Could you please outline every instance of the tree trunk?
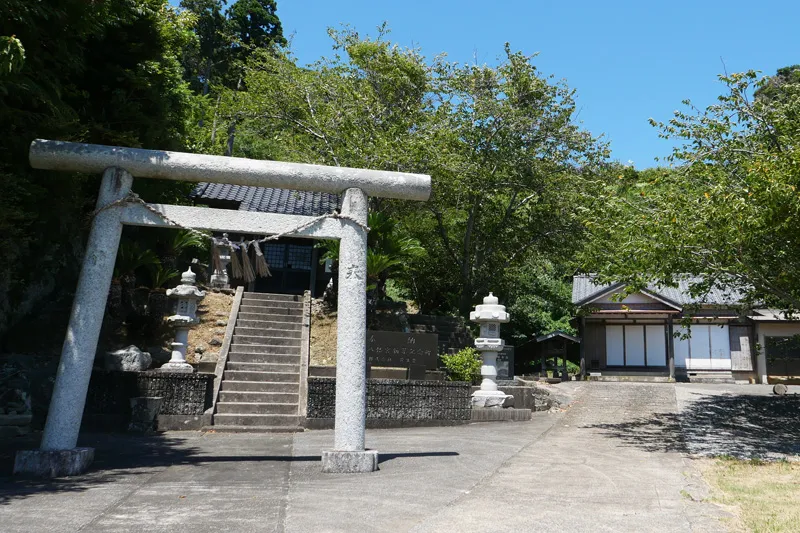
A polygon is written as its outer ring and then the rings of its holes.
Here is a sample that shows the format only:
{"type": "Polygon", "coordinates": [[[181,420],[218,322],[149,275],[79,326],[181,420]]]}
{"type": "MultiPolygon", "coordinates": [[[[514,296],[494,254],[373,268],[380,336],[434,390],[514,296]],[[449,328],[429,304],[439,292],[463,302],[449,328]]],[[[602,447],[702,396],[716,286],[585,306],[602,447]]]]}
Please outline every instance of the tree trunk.
{"type": "Polygon", "coordinates": [[[211,145],[213,146],[216,140],[216,136],[218,121],[218,116],[219,104],[222,96],[218,96],[214,112],[214,116],[212,125],[211,140],[211,145]]]}
{"type": "Polygon", "coordinates": [[[234,144],[235,140],[236,126],[236,120],[231,122],[228,128],[227,134],[228,134],[226,150],[224,155],[229,157],[233,155],[234,144]]]}

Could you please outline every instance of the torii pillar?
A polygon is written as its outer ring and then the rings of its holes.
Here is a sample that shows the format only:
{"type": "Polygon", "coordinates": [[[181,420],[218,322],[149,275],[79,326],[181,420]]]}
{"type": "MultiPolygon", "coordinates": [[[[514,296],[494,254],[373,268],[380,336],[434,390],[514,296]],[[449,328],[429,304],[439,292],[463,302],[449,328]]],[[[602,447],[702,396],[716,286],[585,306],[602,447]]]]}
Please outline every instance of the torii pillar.
{"type": "Polygon", "coordinates": [[[337,473],[369,472],[377,469],[379,452],[365,449],[366,383],[366,266],[368,195],[426,202],[431,192],[430,175],[301,164],[41,140],[34,140],[30,149],[30,163],[36,169],[104,174],[63,348],[40,450],[18,451],[14,473],[28,473],[50,477],[79,474],[87,469],[93,459],[94,449],[76,447],[92,368],[122,228],[125,224],[143,226],[177,227],[259,234],[288,233],[295,237],[340,239],[336,409],[334,449],[322,453],[322,471],[337,473]],[[342,214],[349,218],[315,220],[311,217],[243,212],[206,208],[122,202],[130,191],[133,177],[221,183],[344,194],[342,214]]]}

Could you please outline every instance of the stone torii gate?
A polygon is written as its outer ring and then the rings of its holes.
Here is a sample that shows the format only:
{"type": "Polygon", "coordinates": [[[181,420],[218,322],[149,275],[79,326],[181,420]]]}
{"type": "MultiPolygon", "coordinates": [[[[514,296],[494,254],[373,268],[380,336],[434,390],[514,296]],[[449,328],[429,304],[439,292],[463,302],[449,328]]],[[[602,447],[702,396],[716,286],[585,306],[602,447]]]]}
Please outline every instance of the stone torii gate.
{"type": "Polygon", "coordinates": [[[78,474],[86,469],[93,459],[94,449],[76,447],[90,378],[123,225],[176,227],[168,221],[194,229],[267,235],[287,232],[294,237],[340,239],[335,434],[333,451],[322,451],[322,467],[325,472],[367,472],[377,470],[378,451],[365,450],[366,344],[366,267],[368,195],[425,202],[431,194],[431,181],[428,175],[313,165],[42,140],[31,143],[29,158],[32,168],[87,173],[104,173],[68,326],[40,450],[18,451],[14,471],[53,476],[78,474]],[[194,182],[209,182],[337,193],[344,193],[341,218],[322,218],[170,205],[129,202],[133,177],[165,179],[194,182]]]}

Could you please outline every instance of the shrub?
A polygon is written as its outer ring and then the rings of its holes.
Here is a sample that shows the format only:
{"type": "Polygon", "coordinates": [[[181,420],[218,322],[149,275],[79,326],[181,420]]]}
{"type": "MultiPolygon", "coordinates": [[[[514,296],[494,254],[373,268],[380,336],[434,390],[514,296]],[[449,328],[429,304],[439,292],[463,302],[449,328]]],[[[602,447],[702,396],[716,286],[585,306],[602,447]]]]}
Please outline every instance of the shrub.
{"type": "Polygon", "coordinates": [[[454,354],[441,356],[442,361],[447,371],[448,379],[452,381],[466,381],[474,383],[480,380],[480,371],[482,360],[480,353],[475,348],[465,348],[454,354]]]}

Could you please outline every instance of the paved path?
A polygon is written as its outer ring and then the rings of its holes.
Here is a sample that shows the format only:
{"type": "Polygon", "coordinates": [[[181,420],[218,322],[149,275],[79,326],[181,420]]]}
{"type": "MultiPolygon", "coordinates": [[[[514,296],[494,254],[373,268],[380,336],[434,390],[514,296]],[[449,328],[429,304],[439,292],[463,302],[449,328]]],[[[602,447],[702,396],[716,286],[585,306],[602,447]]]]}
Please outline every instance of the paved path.
{"type": "Polygon", "coordinates": [[[0,479],[0,529],[4,532],[230,531],[235,532],[411,531],[696,532],[721,531],[716,508],[681,495],[699,490],[690,462],[682,456],[675,424],[659,427],[660,416],[673,416],[676,410],[675,385],[592,383],[577,386],[576,402],[568,412],[556,415],[539,412],[530,423],[483,424],[455,427],[368,431],[368,446],[381,452],[380,472],[367,475],[324,475],[319,472],[319,453],[333,443],[331,431],[317,431],[294,435],[242,435],[175,433],[153,438],[97,437],[92,442],[98,449],[97,470],[80,478],[45,483],[0,479]],[[653,446],[653,442],[674,442],[676,446],[653,446]]]}
{"type": "Polygon", "coordinates": [[[689,461],[681,453],[679,432],[675,426],[664,427],[658,422],[663,415],[673,416],[677,409],[673,384],[608,383],[587,383],[582,386],[572,407],[543,438],[536,440],[506,461],[499,470],[458,501],[417,527],[415,531],[446,531],[449,523],[458,522],[460,532],[500,530],[507,531],[568,532],[701,532],[722,531],[716,507],[692,501],[691,495],[701,496],[703,486],[689,461]],[[638,427],[637,436],[633,438],[629,431],[631,424],[638,427]],[[666,446],[653,446],[654,442],[667,442],[666,446]]]}

